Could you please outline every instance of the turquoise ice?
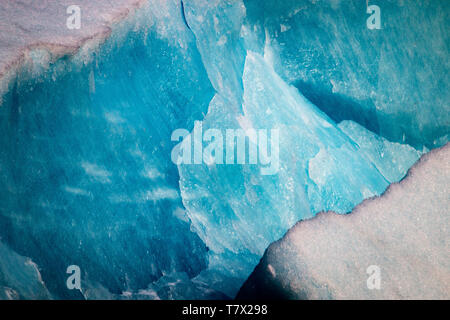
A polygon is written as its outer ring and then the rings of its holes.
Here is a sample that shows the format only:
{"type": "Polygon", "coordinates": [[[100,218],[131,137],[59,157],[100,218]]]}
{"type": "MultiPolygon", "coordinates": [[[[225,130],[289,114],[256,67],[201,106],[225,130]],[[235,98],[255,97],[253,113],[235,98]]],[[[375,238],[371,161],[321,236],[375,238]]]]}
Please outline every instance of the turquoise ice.
{"type": "MultiPolygon", "coordinates": [[[[367,198],[379,195],[392,183],[400,180],[423,152],[448,141],[448,65],[443,58],[448,52],[443,14],[449,10],[437,1],[400,5],[384,0],[382,30],[365,30],[365,3],[361,1],[241,1],[171,0],[149,2],[134,15],[117,24],[107,40],[97,46],[83,48],[73,56],[65,56],[47,66],[48,52],[42,49],[33,51],[30,58],[10,84],[0,106],[0,233],[3,259],[31,259],[38,267],[46,288],[54,298],[214,298],[233,297],[256,265],[269,244],[277,240],[299,220],[313,217],[320,211],[332,210],[344,214],[367,198]],[[261,165],[175,165],[171,160],[171,152],[176,143],[170,140],[173,131],[182,127],[192,132],[195,121],[201,121],[204,129],[278,129],[280,133],[280,166],[275,175],[261,175],[261,165]],[[80,265],[85,292],[68,291],[65,285],[67,265],[80,265]],[[406,12],[422,23],[415,29],[404,23],[406,12]],[[442,21],[443,25],[428,27],[429,21],[442,21]],[[404,51],[415,41],[417,48],[404,51]],[[427,38],[434,49],[429,51],[427,38]]],[[[17,287],[27,298],[34,289],[27,290],[17,287]]],[[[7,287],[0,276],[0,288],[7,287]]]]}

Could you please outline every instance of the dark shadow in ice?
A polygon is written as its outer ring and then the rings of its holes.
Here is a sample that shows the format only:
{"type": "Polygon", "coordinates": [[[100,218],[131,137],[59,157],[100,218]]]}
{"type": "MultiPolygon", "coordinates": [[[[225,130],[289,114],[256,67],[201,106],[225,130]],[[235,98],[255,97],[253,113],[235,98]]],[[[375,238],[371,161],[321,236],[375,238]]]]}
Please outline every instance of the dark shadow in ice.
{"type": "Polygon", "coordinates": [[[353,120],[372,132],[379,133],[380,129],[375,110],[375,106],[371,100],[367,100],[362,103],[355,101],[355,99],[350,98],[338,93],[333,93],[331,86],[327,87],[321,86],[316,86],[310,83],[299,80],[294,83],[294,85],[303,95],[337,123],[338,123],[344,120],[353,120]],[[368,108],[363,106],[369,106],[368,108]]]}

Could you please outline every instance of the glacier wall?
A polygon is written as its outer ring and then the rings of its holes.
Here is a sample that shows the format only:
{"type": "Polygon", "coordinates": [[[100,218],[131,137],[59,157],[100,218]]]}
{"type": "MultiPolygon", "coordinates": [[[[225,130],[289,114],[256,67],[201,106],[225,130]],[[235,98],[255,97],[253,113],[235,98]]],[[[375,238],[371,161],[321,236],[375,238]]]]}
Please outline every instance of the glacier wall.
{"type": "Polygon", "coordinates": [[[269,299],[359,300],[363,299],[372,300],[444,300],[450,297],[450,256],[448,236],[449,217],[448,210],[450,192],[447,187],[450,171],[450,144],[425,154],[409,171],[407,177],[400,182],[390,185],[386,192],[380,197],[363,201],[349,215],[339,215],[332,212],[320,213],[316,218],[298,223],[286,233],[282,239],[271,244],[258,265],[239,291],[237,299],[269,299]],[[377,282],[373,281],[376,271],[379,277],[377,282]]]}
{"type": "Polygon", "coordinates": [[[259,1],[255,0],[245,0],[247,20],[259,33],[260,42],[267,41],[272,48],[275,68],[282,78],[296,86],[304,95],[337,122],[344,120],[353,120],[391,141],[407,143],[421,149],[424,145],[429,148],[441,147],[446,142],[450,124],[449,67],[448,58],[450,41],[448,32],[450,25],[448,17],[449,7],[447,1],[427,0],[414,3],[402,0],[357,1],[333,0],[329,1],[295,0],[283,1],[282,5],[276,0],[259,1]],[[381,11],[381,30],[369,30],[366,26],[366,5],[378,5],[381,11]]]}
{"type": "Polygon", "coordinates": [[[71,57],[67,56],[46,68],[40,65],[45,52],[34,52],[35,59],[26,64],[11,85],[0,111],[1,212],[1,237],[12,249],[32,259],[42,270],[42,277],[56,298],[81,298],[80,293],[67,290],[65,269],[72,264],[80,266],[85,281],[101,284],[114,293],[142,288],[166,274],[184,272],[191,277],[206,267],[206,246],[189,228],[179,193],[177,168],[170,160],[170,133],[178,127],[191,127],[195,119],[201,119],[213,94],[192,36],[182,22],[179,7],[172,3],[162,6],[153,5],[117,26],[110,38],[98,48],[88,48],[71,57]]]}
{"type": "Polygon", "coordinates": [[[0,108],[0,231],[1,241],[21,256],[28,257],[40,268],[43,281],[54,298],[204,298],[233,296],[256,265],[269,244],[278,239],[299,220],[310,218],[320,211],[349,212],[364,199],[381,194],[390,183],[399,181],[422,153],[447,141],[448,127],[448,66],[444,57],[449,51],[444,27],[408,29],[403,20],[407,13],[424,22],[439,21],[448,8],[435,1],[411,4],[383,0],[383,29],[374,34],[365,29],[365,4],[361,1],[265,1],[173,0],[167,1],[150,1],[129,18],[117,24],[106,41],[97,45],[84,45],[77,54],[65,56],[54,63],[46,63],[49,52],[43,49],[34,50],[10,85],[0,108]],[[177,128],[192,130],[195,121],[201,121],[204,129],[264,128],[280,130],[280,168],[276,175],[263,176],[258,165],[174,165],[170,157],[172,147],[171,134],[177,128]],[[91,294],[69,291],[65,286],[65,267],[76,263],[83,271],[83,285],[91,294]],[[429,42],[433,43],[434,50],[427,50],[429,42]]]}

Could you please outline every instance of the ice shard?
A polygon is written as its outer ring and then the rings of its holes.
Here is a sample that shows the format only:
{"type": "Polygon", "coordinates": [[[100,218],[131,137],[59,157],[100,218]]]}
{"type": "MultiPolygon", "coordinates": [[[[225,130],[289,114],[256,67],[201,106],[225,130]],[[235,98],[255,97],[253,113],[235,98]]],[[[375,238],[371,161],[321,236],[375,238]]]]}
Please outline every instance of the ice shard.
{"type": "Polygon", "coordinates": [[[448,183],[450,172],[449,162],[450,152],[450,144],[424,155],[421,159],[409,172],[407,177],[399,183],[391,185],[382,197],[366,200],[355,208],[351,214],[343,216],[331,212],[321,213],[314,219],[300,222],[281,239],[268,248],[260,263],[241,289],[237,298],[246,299],[272,299],[276,298],[295,299],[448,299],[450,295],[450,264],[448,234],[449,219],[448,214],[449,196],[448,183]]]}

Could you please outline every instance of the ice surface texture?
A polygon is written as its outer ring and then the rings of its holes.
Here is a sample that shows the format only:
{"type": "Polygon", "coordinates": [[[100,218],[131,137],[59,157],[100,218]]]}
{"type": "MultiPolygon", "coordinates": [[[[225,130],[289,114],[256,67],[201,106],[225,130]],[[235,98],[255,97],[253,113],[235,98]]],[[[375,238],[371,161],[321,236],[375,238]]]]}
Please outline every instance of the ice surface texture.
{"type": "MultiPolygon", "coordinates": [[[[281,2],[239,1],[169,1],[146,2],[126,19],[113,25],[108,39],[73,40],[80,48],[76,53],[63,51],[54,60],[54,45],[45,44],[29,49],[3,96],[0,111],[0,234],[7,258],[28,257],[39,267],[44,285],[54,298],[215,298],[235,295],[270,243],[278,239],[299,220],[313,217],[317,212],[331,210],[344,214],[365,199],[382,193],[390,183],[400,180],[425,149],[446,143],[448,130],[448,67],[445,58],[448,53],[443,15],[449,10],[439,0],[401,6],[385,0],[384,30],[365,30],[365,5],[363,1],[309,1],[281,2]],[[171,162],[171,133],[178,128],[192,129],[197,119],[205,129],[280,129],[280,167],[277,175],[262,176],[259,165],[176,165],[171,162]],[[70,291],[65,287],[66,267],[74,263],[83,271],[83,292],[70,291]],[[405,10],[422,22],[415,30],[407,27],[403,21],[405,10]],[[443,26],[430,29],[428,25],[442,20],[443,26]],[[436,50],[427,50],[431,42],[436,50]]],[[[33,280],[37,289],[8,291],[30,298],[43,294],[33,280]]],[[[39,38],[45,25],[24,24],[39,38]]],[[[11,29],[2,29],[2,43],[9,43],[11,29]]],[[[98,33],[94,14],[87,36],[98,33]]],[[[9,288],[22,281],[7,281],[0,277],[0,285],[9,288]]],[[[15,17],[25,20],[27,14],[14,7],[15,17]]]]}
{"type": "Polygon", "coordinates": [[[426,155],[411,169],[406,178],[399,183],[391,185],[382,197],[363,201],[350,215],[338,215],[331,212],[319,214],[315,219],[300,222],[294,227],[280,240],[270,246],[258,266],[240,291],[238,298],[256,299],[262,298],[319,299],[450,299],[450,252],[448,232],[449,224],[448,208],[450,204],[450,192],[448,188],[448,182],[450,178],[450,144],[441,149],[435,150],[426,155]],[[380,284],[379,289],[374,288],[369,278],[373,273],[369,266],[379,267],[380,284]]]}
{"type": "Polygon", "coordinates": [[[447,139],[438,139],[448,134],[450,125],[449,54],[449,38],[450,20],[448,16],[450,6],[447,1],[427,0],[414,3],[400,0],[360,1],[329,0],[285,0],[281,6],[278,0],[246,0],[247,18],[254,25],[259,26],[260,39],[264,39],[263,33],[267,34],[266,40],[270,45],[276,71],[287,81],[295,85],[305,96],[337,122],[348,119],[356,121],[372,131],[396,142],[405,142],[418,148],[425,144],[428,148],[444,145],[447,139]],[[381,30],[369,30],[366,26],[366,4],[379,6],[381,10],[381,30]]]}
{"type": "Polygon", "coordinates": [[[177,6],[159,6],[155,5],[122,24],[96,52],[83,52],[57,61],[35,77],[39,61],[31,61],[19,75],[4,98],[4,103],[0,110],[1,143],[1,237],[11,248],[32,259],[42,270],[43,279],[56,298],[82,298],[79,292],[67,290],[65,282],[67,266],[74,264],[80,266],[86,286],[101,284],[115,294],[145,287],[165,274],[184,271],[190,278],[207,266],[205,245],[184,220],[184,210],[179,193],[177,168],[170,160],[170,135],[175,128],[192,126],[193,119],[200,119],[213,95],[192,35],[182,22],[177,6]],[[164,39],[157,33],[156,26],[163,26],[174,35],[172,39],[164,39]],[[169,10],[179,13],[172,23],[165,22],[169,10]],[[133,27],[144,26],[134,32],[133,27]]]}
{"type": "Polygon", "coordinates": [[[42,280],[40,273],[36,264],[34,263],[28,258],[23,257],[14,252],[5,245],[0,242],[0,300],[23,299],[49,299],[51,296],[42,280]]]}

